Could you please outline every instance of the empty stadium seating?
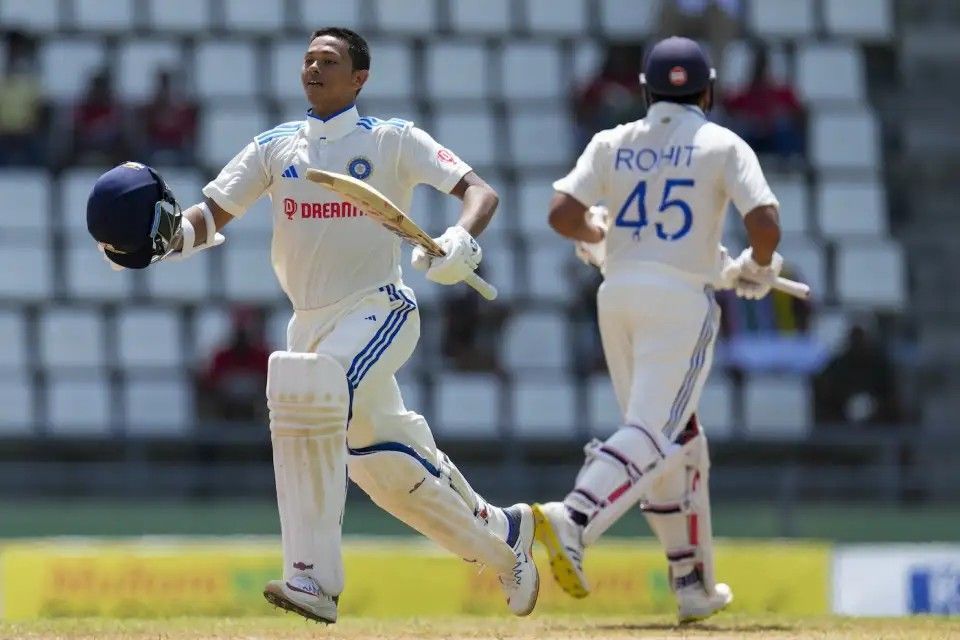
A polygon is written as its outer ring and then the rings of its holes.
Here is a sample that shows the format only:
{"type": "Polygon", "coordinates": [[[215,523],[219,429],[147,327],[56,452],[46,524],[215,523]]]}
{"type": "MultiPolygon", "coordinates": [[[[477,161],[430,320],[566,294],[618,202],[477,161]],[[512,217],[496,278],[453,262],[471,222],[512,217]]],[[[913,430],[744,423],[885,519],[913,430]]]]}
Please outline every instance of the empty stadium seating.
{"type": "Polygon", "coordinates": [[[499,414],[502,403],[500,396],[500,386],[495,376],[488,374],[449,374],[438,379],[435,389],[435,417],[431,421],[431,426],[445,437],[459,437],[473,439],[486,439],[496,437],[500,418],[499,414]]]}

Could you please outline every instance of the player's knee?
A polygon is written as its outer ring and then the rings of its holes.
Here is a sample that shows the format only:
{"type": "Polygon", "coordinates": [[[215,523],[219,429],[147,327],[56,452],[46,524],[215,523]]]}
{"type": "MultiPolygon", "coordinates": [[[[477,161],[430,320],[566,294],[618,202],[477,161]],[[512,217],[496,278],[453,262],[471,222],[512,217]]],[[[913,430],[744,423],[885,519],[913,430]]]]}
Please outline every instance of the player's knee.
{"type": "Polygon", "coordinates": [[[384,506],[405,500],[418,492],[426,482],[432,482],[439,472],[435,466],[412,450],[394,450],[385,448],[397,443],[380,443],[380,444],[358,449],[351,448],[348,457],[348,467],[350,478],[379,505],[384,506]]]}
{"type": "Polygon", "coordinates": [[[602,446],[614,452],[631,463],[640,474],[652,473],[670,453],[670,444],[663,439],[659,434],[639,425],[628,425],[621,426],[602,446]]]}
{"type": "Polygon", "coordinates": [[[273,433],[294,432],[326,432],[335,433],[345,430],[351,400],[344,369],[337,361],[327,355],[276,351],[269,358],[266,394],[270,417],[270,428],[273,433]]]}

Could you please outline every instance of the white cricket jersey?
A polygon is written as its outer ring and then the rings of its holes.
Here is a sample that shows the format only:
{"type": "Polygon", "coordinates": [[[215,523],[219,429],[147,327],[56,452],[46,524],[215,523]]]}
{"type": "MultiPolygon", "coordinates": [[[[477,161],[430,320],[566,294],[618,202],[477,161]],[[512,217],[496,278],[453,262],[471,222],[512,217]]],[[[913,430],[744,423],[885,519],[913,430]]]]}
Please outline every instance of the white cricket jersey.
{"type": "Polygon", "coordinates": [[[779,205],[767,183],[755,154],[741,138],[728,129],[708,121],[701,110],[693,106],[659,102],[651,106],[646,118],[597,133],[583,152],[573,170],[553,185],[556,190],[571,195],[587,207],[604,202],[610,214],[606,243],[606,274],[642,269],[645,262],[666,265],[710,284],[718,277],[720,265],[719,249],[725,213],[731,200],[742,215],[761,205],[779,205]]]}
{"type": "Polygon", "coordinates": [[[271,198],[273,219],[272,264],[281,286],[296,310],[313,309],[329,305],[355,292],[373,288],[400,280],[400,239],[369,218],[339,195],[305,179],[306,168],[316,168],[351,175],[372,185],[407,213],[415,185],[425,183],[448,193],[471,168],[425,132],[405,120],[360,117],[355,105],[324,120],[308,111],[305,120],[285,123],[259,135],[226,165],[215,180],[204,186],[203,193],[225,210],[238,218],[265,192],[271,198]]]}

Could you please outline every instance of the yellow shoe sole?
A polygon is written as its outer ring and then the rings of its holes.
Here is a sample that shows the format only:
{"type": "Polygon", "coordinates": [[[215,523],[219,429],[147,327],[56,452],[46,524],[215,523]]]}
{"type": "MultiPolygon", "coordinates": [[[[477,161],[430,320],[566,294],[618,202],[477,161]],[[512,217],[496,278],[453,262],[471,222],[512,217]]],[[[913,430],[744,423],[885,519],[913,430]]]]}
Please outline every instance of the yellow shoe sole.
{"type": "Polygon", "coordinates": [[[586,597],[589,593],[587,586],[579,577],[572,562],[566,553],[551,523],[543,512],[540,504],[533,504],[532,508],[535,525],[535,539],[544,545],[547,551],[552,574],[561,588],[572,597],[580,599],[586,597]]]}

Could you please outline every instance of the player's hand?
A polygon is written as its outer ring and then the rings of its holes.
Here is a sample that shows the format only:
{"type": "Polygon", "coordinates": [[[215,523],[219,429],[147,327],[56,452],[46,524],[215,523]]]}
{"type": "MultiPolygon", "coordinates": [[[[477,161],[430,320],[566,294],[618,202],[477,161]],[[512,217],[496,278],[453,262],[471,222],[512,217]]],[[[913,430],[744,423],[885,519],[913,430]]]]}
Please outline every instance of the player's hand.
{"type": "Polygon", "coordinates": [[[753,259],[752,248],[746,248],[736,260],[739,264],[740,273],[735,286],[736,292],[739,297],[753,300],[760,299],[769,294],[772,286],[780,274],[783,264],[783,257],[775,251],[769,265],[761,266],[753,259]]]}
{"type": "MultiPolygon", "coordinates": [[[[439,284],[450,285],[460,282],[477,269],[482,257],[482,251],[478,243],[464,228],[455,225],[447,229],[436,241],[446,253],[444,257],[431,259],[425,275],[428,279],[439,284]]],[[[418,255],[418,249],[414,249],[411,261],[415,267],[424,259],[418,255]]]]}
{"type": "Polygon", "coordinates": [[[127,269],[124,266],[114,263],[107,255],[105,251],[103,243],[95,242],[98,251],[100,252],[103,259],[114,271],[121,271],[127,269]]]}
{"type": "Polygon", "coordinates": [[[579,240],[575,241],[574,246],[576,256],[586,264],[598,267],[603,270],[606,257],[606,234],[609,224],[608,220],[609,216],[607,207],[593,206],[587,212],[587,223],[604,236],[600,241],[591,243],[579,240]]]}

